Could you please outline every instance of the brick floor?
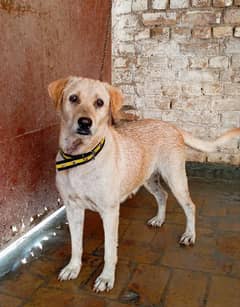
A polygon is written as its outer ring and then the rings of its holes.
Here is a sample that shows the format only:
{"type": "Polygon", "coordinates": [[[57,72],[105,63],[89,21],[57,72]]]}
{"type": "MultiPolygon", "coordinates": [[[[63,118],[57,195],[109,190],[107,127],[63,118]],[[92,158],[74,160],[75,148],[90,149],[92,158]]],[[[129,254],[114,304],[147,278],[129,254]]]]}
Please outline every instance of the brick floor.
{"type": "Polygon", "coordinates": [[[100,272],[103,265],[103,237],[102,224],[98,215],[87,211],[84,236],[84,251],[82,271],[76,280],[64,282],[58,282],[57,277],[60,268],[67,263],[70,255],[70,241],[68,228],[64,223],[61,238],[44,248],[41,256],[0,280],[0,307],[31,306],[49,307],[74,306],[112,307],[135,306],[184,307],[240,307],[240,181],[217,182],[213,180],[199,179],[190,179],[190,189],[193,199],[197,205],[197,241],[195,247],[183,248],[178,245],[179,238],[184,230],[185,218],[173,195],[169,194],[166,223],[159,229],[154,229],[146,226],[146,221],[155,214],[156,206],[154,199],[146,190],[141,189],[135,197],[122,204],[121,211],[119,235],[120,239],[119,250],[119,258],[114,289],[108,293],[95,294],[92,290],[94,280],[100,272]]]}

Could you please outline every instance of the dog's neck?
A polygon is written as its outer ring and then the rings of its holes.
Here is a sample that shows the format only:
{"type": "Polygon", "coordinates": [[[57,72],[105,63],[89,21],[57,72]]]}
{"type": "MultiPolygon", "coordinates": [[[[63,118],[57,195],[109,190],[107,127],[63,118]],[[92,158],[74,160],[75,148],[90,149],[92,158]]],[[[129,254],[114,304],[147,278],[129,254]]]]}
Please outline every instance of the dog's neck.
{"type": "Polygon", "coordinates": [[[76,155],[88,152],[92,150],[103,138],[106,138],[109,132],[107,128],[102,131],[100,131],[96,134],[93,136],[87,136],[87,137],[72,133],[65,128],[66,129],[60,129],[59,146],[66,154],[76,155]]]}

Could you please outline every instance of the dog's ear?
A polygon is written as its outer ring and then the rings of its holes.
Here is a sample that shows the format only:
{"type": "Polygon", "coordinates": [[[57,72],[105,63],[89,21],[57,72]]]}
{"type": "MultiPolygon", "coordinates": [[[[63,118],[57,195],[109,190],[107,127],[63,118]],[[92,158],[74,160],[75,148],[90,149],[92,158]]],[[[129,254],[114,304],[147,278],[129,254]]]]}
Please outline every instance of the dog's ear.
{"type": "Polygon", "coordinates": [[[106,83],[106,87],[109,93],[110,97],[110,114],[111,112],[112,123],[116,123],[121,118],[120,113],[123,103],[123,95],[121,91],[117,88],[106,83]]]}
{"type": "Polygon", "coordinates": [[[111,115],[110,121],[112,124],[116,124],[121,120],[126,121],[130,121],[137,120],[138,118],[138,116],[134,114],[128,113],[127,113],[122,109],[123,105],[124,98],[122,93],[121,90],[108,84],[109,83],[105,83],[105,84],[110,96],[110,117],[111,115]]]}
{"type": "Polygon", "coordinates": [[[69,78],[63,78],[65,79],[61,79],[51,82],[48,87],[48,92],[50,97],[53,101],[56,109],[59,110],[60,108],[63,96],[63,91],[66,85],[69,80],[69,78]]]}

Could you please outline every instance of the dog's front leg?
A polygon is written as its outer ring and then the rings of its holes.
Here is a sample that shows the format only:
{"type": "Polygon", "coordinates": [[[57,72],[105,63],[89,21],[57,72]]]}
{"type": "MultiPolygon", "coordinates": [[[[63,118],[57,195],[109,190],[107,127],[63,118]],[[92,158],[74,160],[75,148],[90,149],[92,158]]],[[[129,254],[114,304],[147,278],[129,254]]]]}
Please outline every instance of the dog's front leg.
{"type": "Polygon", "coordinates": [[[59,280],[68,280],[77,278],[81,268],[82,248],[83,235],[84,217],[84,211],[81,207],[80,209],[76,204],[70,204],[66,206],[66,208],[67,216],[69,224],[71,238],[71,242],[72,250],[71,259],[67,266],[64,267],[61,271],[59,275],[59,280]]]}
{"type": "Polygon", "coordinates": [[[117,260],[118,235],[119,214],[119,205],[113,209],[109,209],[109,212],[104,212],[101,216],[103,221],[104,233],[105,242],[104,247],[105,248],[104,255],[104,267],[102,272],[95,281],[94,288],[95,291],[98,292],[107,290],[108,291],[112,289],[114,285],[115,277],[115,271],[117,260]]]}

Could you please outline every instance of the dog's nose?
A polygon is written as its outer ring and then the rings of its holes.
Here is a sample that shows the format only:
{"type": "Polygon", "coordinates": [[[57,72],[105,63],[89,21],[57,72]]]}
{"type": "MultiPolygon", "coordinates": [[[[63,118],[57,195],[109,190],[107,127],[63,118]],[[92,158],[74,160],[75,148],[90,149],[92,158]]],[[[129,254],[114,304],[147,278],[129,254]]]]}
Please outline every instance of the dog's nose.
{"type": "Polygon", "coordinates": [[[82,117],[78,119],[78,123],[79,127],[85,128],[89,129],[92,125],[92,120],[90,118],[84,117],[82,117]]]}

